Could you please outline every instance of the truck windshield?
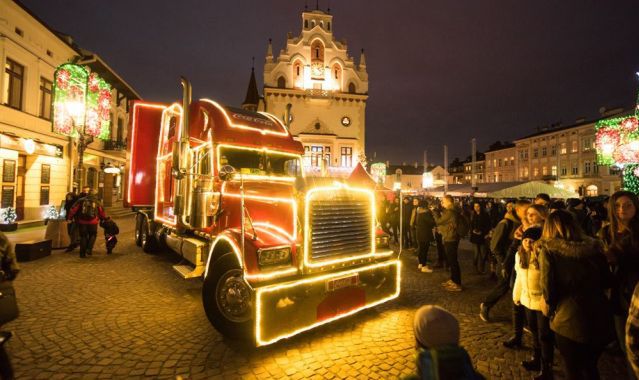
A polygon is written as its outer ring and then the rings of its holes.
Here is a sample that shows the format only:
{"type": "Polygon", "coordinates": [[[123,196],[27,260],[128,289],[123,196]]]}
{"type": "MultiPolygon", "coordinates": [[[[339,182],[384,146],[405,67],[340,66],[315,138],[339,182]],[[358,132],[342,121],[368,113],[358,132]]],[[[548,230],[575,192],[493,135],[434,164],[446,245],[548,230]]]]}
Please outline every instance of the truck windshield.
{"type": "Polygon", "coordinates": [[[257,175],[282,176],[294,177],[301,176],[301,161],[299,156],[294,155],[241,149],[227,148],[222,148],[219,156],[220,166],[229,165],[233,166],[239,173],[257,175]]]}

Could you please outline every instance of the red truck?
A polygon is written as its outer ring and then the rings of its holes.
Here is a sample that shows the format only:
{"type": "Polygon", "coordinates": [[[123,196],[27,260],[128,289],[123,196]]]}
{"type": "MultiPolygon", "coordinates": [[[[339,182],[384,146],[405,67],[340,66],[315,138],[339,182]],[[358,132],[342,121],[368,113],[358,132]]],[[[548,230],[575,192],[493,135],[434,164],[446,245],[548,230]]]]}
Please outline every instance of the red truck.
{"type": "Polygon", "coordinates": [[[393,252],[376,241],[375,202],[373,191],[331,179],[305,177],[302,168],[303,146],[291,136],[286,126],[273,115],[224,106],[208,99],[191,101],[191,85],[183,79],[183,101],[171,105],[133,101],[129,135],[130,157],[127,202],[136,212],[135,241],[146,253],[167,247],[182,257],[184,264],[173,266],[183,278],[203,278],[202,299],[207,317],[217,330],[228,337],[249,339],[256,345],[266,345],[398,297],[400,290],[400,262],[393,252]]]}

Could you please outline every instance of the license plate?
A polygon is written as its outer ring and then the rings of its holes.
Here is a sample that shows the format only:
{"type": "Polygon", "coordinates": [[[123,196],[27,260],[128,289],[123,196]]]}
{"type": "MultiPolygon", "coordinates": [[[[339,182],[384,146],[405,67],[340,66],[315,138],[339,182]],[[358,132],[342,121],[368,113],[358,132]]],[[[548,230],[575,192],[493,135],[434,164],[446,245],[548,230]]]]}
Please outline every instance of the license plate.
{"type": "Polygon", "coordinates": [[[330,292],[347,287],[353,286],[357,286],[359,283],[359,274],[356,274],[345,277],[338,278],[329,280],[326,283],[326,292],[330,292]]]}

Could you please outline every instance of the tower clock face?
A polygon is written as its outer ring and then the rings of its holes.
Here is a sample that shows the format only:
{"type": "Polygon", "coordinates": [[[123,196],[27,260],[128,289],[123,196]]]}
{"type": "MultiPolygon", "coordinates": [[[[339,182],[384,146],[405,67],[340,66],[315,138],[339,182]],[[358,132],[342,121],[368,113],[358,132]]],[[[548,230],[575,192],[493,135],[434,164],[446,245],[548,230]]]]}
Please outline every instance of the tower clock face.
{"type": "Polygon", "coordinates": [[[345,127],[347,127],[351,125],[351,119],[347,116],[343,116],[341,120],[341,124],[345,127]]]}

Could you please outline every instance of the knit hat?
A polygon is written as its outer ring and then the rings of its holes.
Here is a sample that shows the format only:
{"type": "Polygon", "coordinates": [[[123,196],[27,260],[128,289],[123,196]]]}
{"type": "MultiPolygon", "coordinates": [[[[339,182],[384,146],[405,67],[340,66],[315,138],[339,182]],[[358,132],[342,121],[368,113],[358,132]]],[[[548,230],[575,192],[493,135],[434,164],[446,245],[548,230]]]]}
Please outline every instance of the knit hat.
{"type": "Polygon", "coordinates": [[[541,238],[542,232],[541,228],[537,227],[532,227],[525,230],[522,236],[522,240],[525,239],[531,239],[534,241],[538,240],[541,238]]]}
{"type": "Polygon", "coordinates": [[[455,316],[443,308],[435,305],[424,305],[416,312],[414,320],[414,334],[417,341],[426,348],[436,348],[449,345],[458,345],[460,336],[459,323],[455,316]]]}

